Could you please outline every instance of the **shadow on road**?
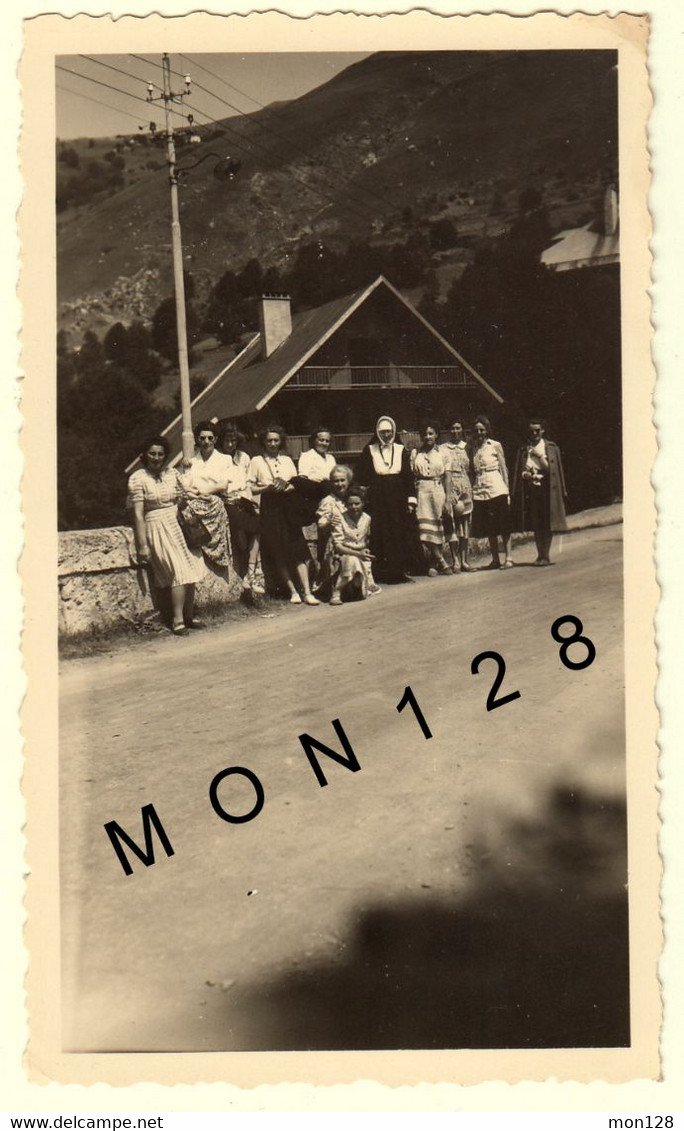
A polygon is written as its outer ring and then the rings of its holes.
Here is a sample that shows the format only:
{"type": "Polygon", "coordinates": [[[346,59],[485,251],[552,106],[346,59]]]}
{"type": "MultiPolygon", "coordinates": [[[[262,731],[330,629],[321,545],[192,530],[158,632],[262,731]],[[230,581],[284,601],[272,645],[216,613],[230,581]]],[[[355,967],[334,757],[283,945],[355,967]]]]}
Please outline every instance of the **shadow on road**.
{"type": "Polygon", "coordinates": [[[557,787],[539,820],[514,822],[499,831],[500,842],[474,845],[474,882],[463,896],[432,894],[361,909],[346,947],[335,957],[309,965],[240,994],[240,1010],[249,1012],[255,1049],[330,1049],[612,1047],[629,1045],[628,939],[625,811],[622,802],[557,787]]]}

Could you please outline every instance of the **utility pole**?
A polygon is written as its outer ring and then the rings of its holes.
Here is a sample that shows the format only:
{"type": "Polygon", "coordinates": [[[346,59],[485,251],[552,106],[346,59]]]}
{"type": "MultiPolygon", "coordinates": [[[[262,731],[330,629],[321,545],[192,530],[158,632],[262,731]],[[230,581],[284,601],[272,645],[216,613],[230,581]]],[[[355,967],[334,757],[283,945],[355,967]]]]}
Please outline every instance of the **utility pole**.
{"type": "Polygon", "coordinates": [[[167,157],[171,195],[172,231],[172,246],[180,384],[182,431],[182,450],[184,459],[192,459],[194,452],[194,438],[192,426],[189,370],[182,243],[180,223],[175,149],[170,104],[175,101],[179,102],[190,93],[190,75],[185,75],[185,90],[181,92],[172,92],[170,60],[168,53],[162,55],[163,79],[163,93],[155,98],[153,83],[147,83],[148,101],[163,101],[165,114],[167,157]]]}

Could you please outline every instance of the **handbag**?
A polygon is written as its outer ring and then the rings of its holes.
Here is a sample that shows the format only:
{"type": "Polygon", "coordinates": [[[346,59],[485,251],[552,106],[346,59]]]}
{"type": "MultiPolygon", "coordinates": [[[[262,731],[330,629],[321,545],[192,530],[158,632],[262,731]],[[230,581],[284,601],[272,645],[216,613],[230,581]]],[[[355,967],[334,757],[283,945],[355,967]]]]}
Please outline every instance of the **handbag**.
{"type": "Polygon", "coordinates": [[[247,498],[243,496],[237,500],[236,504],[237,508],[249,515],[258,516],[258,507],[254,499],[247,498]]]}
{"type": "Polygon", "coordinates": [[[211,535],[207,528],[200,518],[196,515],[187,501],[178,506],[178,521],[187,546],[192,549],[201,547],[210,541],[211,535]]]}

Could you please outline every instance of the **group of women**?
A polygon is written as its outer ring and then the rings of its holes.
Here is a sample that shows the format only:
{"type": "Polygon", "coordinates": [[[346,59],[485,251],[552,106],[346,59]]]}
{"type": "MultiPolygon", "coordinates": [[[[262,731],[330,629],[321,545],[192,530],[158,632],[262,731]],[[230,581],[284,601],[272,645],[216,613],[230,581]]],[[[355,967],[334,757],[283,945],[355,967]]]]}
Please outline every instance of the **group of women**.
{"type": "Polygon", "coordinates": [[[216,571],[227,570],[231,562],[243,579],[244,588],[255,596],[265,592],[263,565],[276,587],[287,592],[293,604],[317,605],[324,599],[337,606],[347,599],[370,597],[380,591],[378,583],[410,582],[421,557],[429,577],[470,571],[469,538],[487,537],[492,557],[485,569],[511,568],[512,501],[518,515],[517,528],[534,531],[538,566],[548,565],[553,532],[566,529],[562,463],[557,445],[546,438],[542,420],[530,419],[528,438],[519,451],[511,485],[502,446],[492,436],[488,418],[476,416],[468,443],[463,420],[452,421],[447,442],[439,444],[440,426],[432,420],[421,428],[419,447],[410,452],[398,440],[394,419],[384,415],[377,422],[375,436],[362,452],[354,472],[331,454],[332,433],[326,428],[317,428],[296,465],[285,450],[286,434],[279,425],[269,425],[259,434],[260,452],[250,457],[244,449],[244,438],[230,421],[222,428],[206,420],[195,428],[196,454],[177,468],[167,466],[169,448],[164,437],[153,437],[142,446],[140,467],[129,478],[129,497],[139,562],[150,564],[157,587],[170,589],[174,634],[181,635],[203,626],[194,613],[194,590],[208,560],[216,571]],[[314,557],[309,550],[313,540],[318,548],[314,557]]]}

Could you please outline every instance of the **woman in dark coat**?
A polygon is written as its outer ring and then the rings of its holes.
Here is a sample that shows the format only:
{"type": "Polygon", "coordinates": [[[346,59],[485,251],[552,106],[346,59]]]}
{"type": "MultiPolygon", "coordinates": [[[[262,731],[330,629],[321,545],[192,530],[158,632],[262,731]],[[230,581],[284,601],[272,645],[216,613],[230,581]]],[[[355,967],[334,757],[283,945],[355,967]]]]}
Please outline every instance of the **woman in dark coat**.
{"type": "Polygon", "coordinates": [[[528,440],[518,451],[513,482],[512,498],[517,528],[522,531],[533,530],[537,551],[536,566],[546,566],[550,564],[550,551],[553,535],[567,530],[565,507],[566,490],[560,450],[556,444],[545,437],[545,424],[538,417],[531,417],[528,426],[528,440]]]}
{"type": "Polygon", "coordinates": [[[369,488],[367,508],[372,520],[370,549],[376,560],[374,571],[377,579],[390,583],[410,581],[411,549],[413,535],[411,516],[417,507],[409,455],[405,447],[396,441],[396,424],[389,416],[381,416],[376,423],[376,438],[363,449],[356,470],[356,480],[369,488]]]}

